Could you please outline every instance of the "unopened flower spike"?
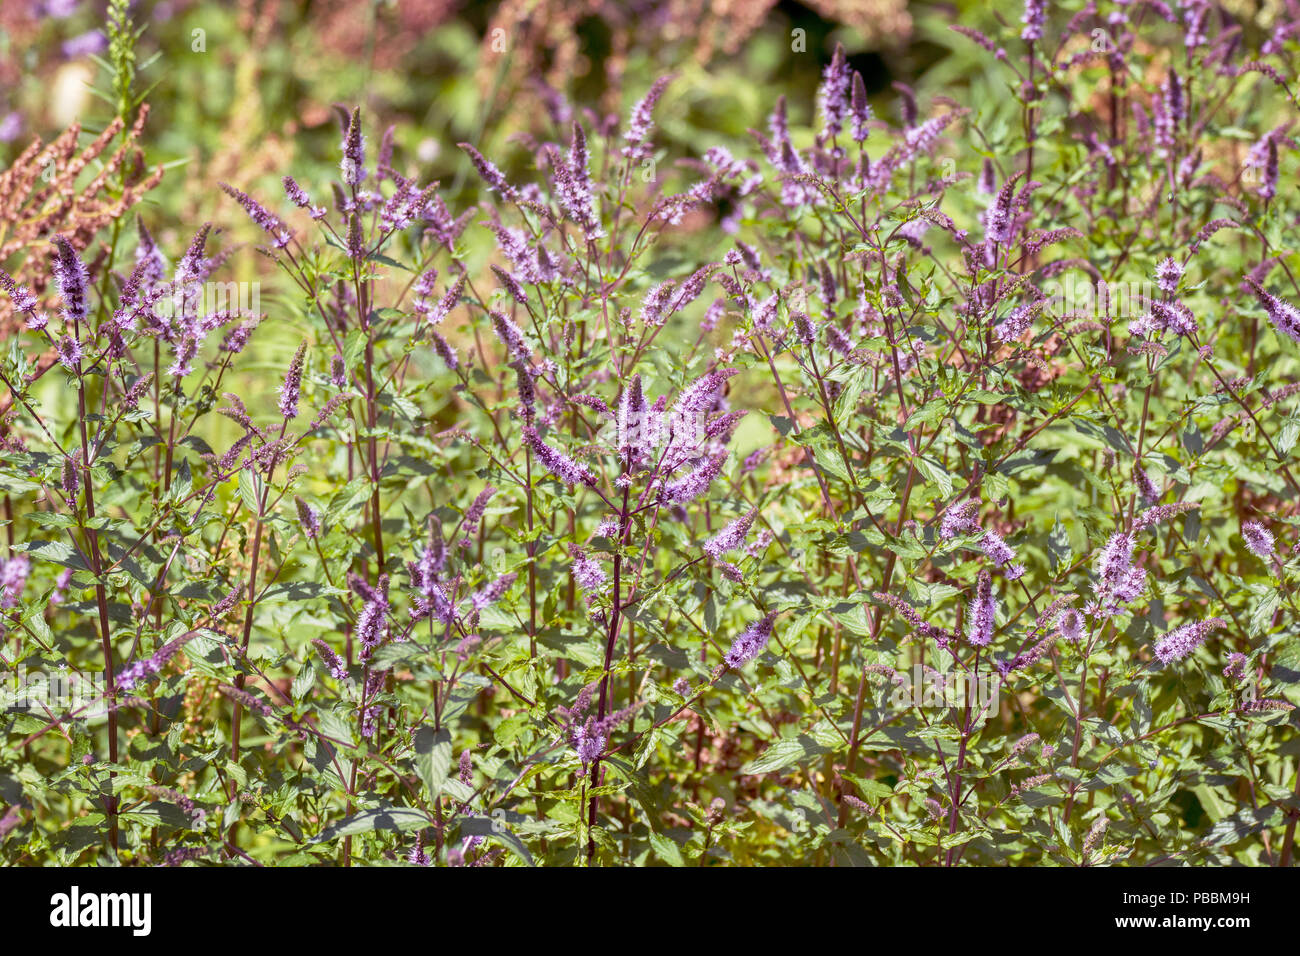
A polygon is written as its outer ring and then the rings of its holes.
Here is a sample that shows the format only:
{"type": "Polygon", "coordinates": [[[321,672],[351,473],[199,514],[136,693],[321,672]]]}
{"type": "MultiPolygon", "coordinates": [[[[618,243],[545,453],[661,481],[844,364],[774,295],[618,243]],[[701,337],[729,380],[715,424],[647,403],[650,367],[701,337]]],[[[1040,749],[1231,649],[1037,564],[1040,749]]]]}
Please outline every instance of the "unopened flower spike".
{"type": "Polygon", "coordinates": [[[346,131],[344,135],[341,165],[343,183],[353,187],[359,186],[366,177],[364,139],[360,123],[360,108],[356,107],[353,111],[346,131]]]}

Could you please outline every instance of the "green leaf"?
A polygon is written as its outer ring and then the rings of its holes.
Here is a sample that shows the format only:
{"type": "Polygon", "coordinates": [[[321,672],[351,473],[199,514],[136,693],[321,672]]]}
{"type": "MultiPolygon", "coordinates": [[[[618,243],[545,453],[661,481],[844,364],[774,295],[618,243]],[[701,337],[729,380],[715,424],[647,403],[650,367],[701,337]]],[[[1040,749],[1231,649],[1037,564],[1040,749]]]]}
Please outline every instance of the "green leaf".
{"type": "Polygon", "coordinates": [[[679,848],[674,840],[664,835],[651,831],[649,835],[649,841],[655,856],[662,861],[672,867],[681,867],[686,865],[679,848]]]}
{"type": "Polygon", "coordinates": [[[953,484],[952,479],[948,472],[940,465],[923,456],[919,456],[913,459],[918,469],[928,481],[938,485],[942,494],[947,498],[953,494],[953,484]]]}
{"type": "Polygon", "coordinates": [[[182,459],[172,479],[171,487],[168,489],[171,502],[181,502],[191,493],[193,486],[191,470],[188,459],[182,459]]]}
{"type": "Polygon", "coordinates": [[[434,800],[441,792],[450,770],[451,760],[451,736],[445,728],[436,731],[429,727],[420,727],[414,735],[414,744],[416,755],[416,769],[426,789],[429,800],[434,800]]]}
{"type": "Polygon", "coordinates": [[[321,833],[311,839],[309,843],[325,843],[344,837],[377,830],[387,830],[400,832],[432,826],[433,822],[426,813],[413,808],[395,806],[385,803],[378,807],[361,811],[326,827],[321,833]]]}
{"type": "Polygon", "coordinates": [[[782,769],[795,763],[802,759],[823,755],[829,751],[808,737],[779,740],[766,750],[763,754],[740,769],[740,774],[762,774],[782,769]]]}
{"type": "Polygon", "coordinates": [[[496,842],[514,854],[528,866],[535,866],[535,862],[527,848],[518,835],[511,831],[496,813],[491,820],[484,817],[473,817],[465,819],[461,826],[461,834],[482,836],[489,840],[496,842]]]}
{"type": "Polygon", "coordinates": [[[1058,568],[1068,566],[1074,557],[1068,531],[1062,523],[1058,514],[1048,537],[1048,554],[1050,567],[1053,573],[1057,572],[1058,568]]]}
{"type": "Polygon", "coordinates": [[[1252,608],[1248,628],[1249,633],[1253,637],[1261,634],[1268,629],[1280,604],[1280,597],[1276,590],[1269,588],[1261,591],[1256,590],[1256,602],[1252,608]]]}
{"type": "Polygon", "coordinates": [[[309,662],[301,667],[293,682],[291,690],[292,696],[295,701],[300,701],[310,692],[315,682],[315,672],[309,662]]]}
{"type": "Polygon", "coordinates": [[[255,516],[260,510],[260,504],[256,486],[256,479],[251,469],[247,468],[240,471],[238,482],[238,486],[241,499],[244,505],[255,516]]]}
{"type": "Polygon", "coordinates": [[[1281,811],[1276,805],[1269,805],[1258,809],[1246,808],[1216,823],[1201,841],[1202,845],[1211,847],[1231,844],[1240,841],[1256,834],[1272,825],[1281,815],[1281,811]]]}

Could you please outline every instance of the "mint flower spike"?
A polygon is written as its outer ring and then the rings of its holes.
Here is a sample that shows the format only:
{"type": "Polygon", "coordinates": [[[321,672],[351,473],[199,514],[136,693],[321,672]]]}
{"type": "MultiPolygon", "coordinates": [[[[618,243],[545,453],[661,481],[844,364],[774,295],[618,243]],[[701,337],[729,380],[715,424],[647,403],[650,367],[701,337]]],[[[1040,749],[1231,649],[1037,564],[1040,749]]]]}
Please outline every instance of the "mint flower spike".
{"type": "Polygon", "coordinates": [[[1196,503],[1181,502],[1167,505],[1158,505],[1147,509],[1135,518],[1133,527],[1135,532],[1145,530],[1179,515],[1200,508],[1196,503]]]}
{"type": "Polygon", "coordinates": [[[988,646],[991,642],[994,634],[998,605],[997,599],[993,592],[991,575],[986,568],[979,572],[976,593],[970,604],[968,611],[967,637],[970,643],[978,647],[988,646]]]}
{"type": "Polygon", "coordinates": [[[649,140],[654,128],[653,115],[654,108],[673,77],[668,75],[657,79],[646,94],[632,109],[624,137],[626,144],[621,150],[621,154],[634,163],[642,162],[650,157],[653,150],[649,140]]]}
{"type": "Polygon", "coordinates": [[[354,574],[349,576],[349,582],[354,592],[360,596],[364,603],[357,617],[354,632],[362,646],[362,659],[367,660],[388,635],[389,630],[387,618],[390,608],[388,597],[388,579],[386,574],[380,577],[378,587],[373,587],[354,574]]]}
{"type": "Polygon", "coordinates": [[[1082,613],[1074,608],[1066,608],[1061,614],[1057,624],[1057,632],[1061,638],[1071,643],[1079,643],[1087,637],[1087,631],[1085,619],[1082,613]]]}
{"type": "Polygon", "coordinates": [[[1189,623],[1169,632],[1156,643],[1153,651],[1158,661],[1166,665],[1184,659],[1206,640],[1211,632],[1218,628],[1225,627],[1227,622],[1221,618],[1217,617],[1202,621],[1189,623]]]}
{"type": "Polygon", "coordinates": [[[720,560],[727,553],[743,546],[749,531],[759,510],[755,507],[730,523],[706,543],[703,547],[704,552],[716,560],[720,560]]]}
{"type": "Polygon", "coordinates": [[[1245,521],[1241,527],[1241,535],[1245,542],[1248,550],[1257,556],[1266,560],[1272,557],[1275,549],[1275,540],[1273,535],[1262,523],[1254,521],[1245,521]]]}
{"type": "Polygon", "coordinates": [[[1176,292],[1184,271],[1182,265],[1171,257],[1166,257],[1156,266],[1155,275],[1157,284],[1161,291],[1168,295],[1172,295],[1176,292]]]}
{"type": "Polygon", "coordinates": [[[1139,464],[1134,464],[1134,482],[1140,498],[1145,506],[1154,506],[1160,498],[1160,492],[1148,474],[1139,464]]]}
{"type": "Polygon", "coordinates": [[[1021,32],[1021,39],[1029,42],[1037,40],[1042,38],[1046,20],[1046,0],[1026,0],[1022,20],[1024,26],[1021,32]]]}
{"type": "Polygon", "coordinates": [[[55,235],[52,240],[56,248],[56,254],[52,268],[54,281],[60,293],[63,303],[63,315],[66,322],[76,325],[86,323],[89,305],[88,300],[90,284],[89,274],[77,251],[64,235],[55,235]]]}
{"type": "Polygon", "coordinates": [[[818,92],[818,101],[822,119],[822,127],[819,139],[823,142],[831,140],[842,132],[851,80],[850,74],[842,44],[836,43],[831,62],[826,66],[818,92]]]}
{"type": "Polygon", "coordinates": [[[565,736],[584,768],[597,760],[604,752],[610,734],[633,716],[639,705],[635,705],[609,714],[600,719],[590,715],[583,720],[583,716],[590,709],[592,701],[592,690],[589,684],[581,691],[572,708],[559,707],[559,712],[570,720],[564,730],[565,736]]]}
{"type": "Polygon", "coordinates": [[[554,162],[558,201],[567,217],[582,229],[587,240],[600,239],[604,234],[596,213],[593,186],[589,170],[589,156],[586,135],[580,123],[574,121],[572,125],[572,137],[567,156],[554,162]]]}
{"type": "Polygon", "coordinates": [[[198,635],[199,631],[190,631],[168,642],[161,647],[150,657],[130,663],[116,675],[115,684],[119,691],[129,691],[144,681],[158,674],[169,660],[187,644],[198,635]]]}
{"type": "Polygon", "coordinates": [[[364,139],[360,125],[360,107],[353,109],[343,140],[341,167],[342,179],[345,184],[354,187],[358,186],[366,179],[364,139]]]}
{"type": "Polygon", "coordinates": [[[321,638],[313,638],[312,643],[316,648],[327,670],[333,678],[340,680],[347,679],[347,666],[343,659],[321,638]]]}
{"type": "Polygon", "coordinates": [[[322,529],[319,512],[299,496],[295,496],[295,502],[300,525],[305,537],[310,540],[315,540],[320,537],[322,529]]]}
{"type": "Polygon", "coordinates": [[[1267,201],[1272,200],[1276,195],[1279,178],[1279,163],[1278,146],[1276,137],[1269,137],[1267,145],[1267,152],[1262,179],[1258,191],[1260,196],[1267,201]]]}
{"type": "Polygon", "coordinates": [[[1246,282],[1256,296],[1260,304],[1265,310],[1270,321],[1279,332],[1296,342],[1300,342],[1300,309],[1268,292],[1253,278],[1247,277],[1246,282]]]}
{"type": "Polygon", "coordinates": [[[23,552],[6,559],[0,557],[0,609],[9,609],[17,607],[27,583],[31,570],[31,559],[23,552]]]}
{"type": "Polygon", "coordinates": [[[1015,563],[1016,553],[996,531],[990,529],[985,531],[980,540],[979,545],[984,554],[1000,569],[1004,569],[1005,576],[1009,580],[1016,580],[1025,574],[1026,568],[1022,565],[1015,563]]]}
{"type": "Polygon", "coordinates": [[[571,568],[571,572],[574,582],[584,593],[591,595],[599,592],[603,587],[607,579],[606,573],[597,560],[589,556],[583,549],[571,545],[569,550],[573,561],[571,568]]]}
{"type": "Polygon", "coordinates": [[[979,500],[975,499],[968,499],[952,506],[943,514],[940,523],[939,536],[941,540],[950,540],[963,534],[967,534],[979,530],[978,517],[979,500]]]}
{"type": "Polygon", "coordinates": [[[529,301],[528,296],[520,282],[511,274],[497,265],[492,263],[491,270],[510,296],[520,305],[527,305],[529,301]]]}
{"type": "Polygon", "coordinates": [[[635,469],[651,464],[661,443],[663,432],[662,402],[647,404],[639,375],[638,373],[624,390],[619,403],[617,424],[619,452],[630,469],[635,469]]]}
{"type": "Polygon", "coordinates": [[[752,624],[736,637],[725,657],[725,666],[737,670],[757,657],[766,646],[772,635],[776,612],[769,612],[760,620],[752,624]]]}
{"type": "Polygon", "coordinates": [[[986,238],[993,243],[1004,244],[1010,242],[1015,236],[1015,226],[1014,185],[1023,172],[1019,170],[1006,180],[999,191],[994,203],[986,213],[986,238]]]}
{"type": "Polygon", "coordinates": [[[1094,590],[1097,600],[1097,611],[1104,616],[1115,616],[1123,606],[1136,600],[1142,593],[1145,587],[1147,575],[1146,571],[1133,565],[1134,538],[1132,533],[1121,532],[1112,536],[1099,553],[1097,565],[1098,580],[1094,583],[1094,590]]]}
{"type": "Polygon", "coordinates": [[[869,132],[868,126],[873,114],[867,99],[864,80],[859,72],[853,71],[849,116],[851,122],[850,131],[851,138],[860,145],[868,138],[869,132]]]}
{"type": "Polygon", "coordinates": [[[666,484],[663,490],[663,498],[676,504],[685,505],[704,495],[715,480],[720,476],[728,458],[728,454],[725,449],[716,455],[706,458],[687,474],[666,484]]]}
{"type": "Polygon", "coordinates": [[[508,183],[503,173],[491,162],[469,143],[463,142],[457,144],[469,157],[472,164],[485,184],[492,190],[497,192],[504,198],[512,200],[517,199],[517,193],[508,183]]]}
{"type": "Polygon", "coordinates": [[[517,573],[511,572],[496,579],[475,593],[471,598],[471,604],[475,612],[482,611],[504,597],[517,578],[517,573]]]}
{"type": "Polygon", "coordinates": [[[1181,78],[1176,71],[1171,70],[1161,87],[1160,94],[1153,102],[1154,114],[1154,136],[1156,144],[1168,153],[1176,144],[1177,133],[1185,118],[1185,102],[1181,78]]]}
{"type": "Polygon", "coordinates": [[[307,345],[305,341],[299,345],[291,362],[284,381],[279,391],[280,398],[278,407],[281,415],[286,421],[290,421],[297,417],[307,345]]]}
{"type": "Polygon", "coordinates": [[[308,210],[310,217],[314,220],[324,219],[326,212],[325,207],[313,205],[309,195],[291,176],[285,175],[281,180],[287,197],[295,206],[308,210]]]}
{"type": "Polygon", "coordinates": [[[25,317],[26,327],[32,331],[39,331],[47,326],[48,320],[46,315],[37,311],[39,301],[26,286],[18,284],[9,274],[0,269],[0,288],[3,288],[13,302],[14,309],[25,317]]]}
{"type": "Polygon", "coordinates": [[[522,331],[508,316],[501,312],[493,310],[489,315],[498,338],[506,348],[511,363],[528,363],[532,355],[532,349],[528,344],[522,331]]]}
{"type": "Polygon", "coordinates": [[[690,419],[707,411],[712,403],[718,391],[726,384],[727,380],[739,372],[739,369],[715,369],[703,375],[680,393],[673,411],[675,420],[690,419]]]}
{"type": "Polygon", "coordinates": [[[546,444],[531,425],[525,425],[523,429],[525,442],[539,462],[550,472],[565,483],[574,485],[583,484],[594,486],[597,480],[595,474],[566,455],[546,444]]]}
{"type": "Polygon", "coordinates": [[[220,188],[237,201],[254,223],[271,237],[271,248],[282,249],[289,245],[292,239],[293,233],[278,217],[246,193],[223,182],[219,184],[220,188]]]}

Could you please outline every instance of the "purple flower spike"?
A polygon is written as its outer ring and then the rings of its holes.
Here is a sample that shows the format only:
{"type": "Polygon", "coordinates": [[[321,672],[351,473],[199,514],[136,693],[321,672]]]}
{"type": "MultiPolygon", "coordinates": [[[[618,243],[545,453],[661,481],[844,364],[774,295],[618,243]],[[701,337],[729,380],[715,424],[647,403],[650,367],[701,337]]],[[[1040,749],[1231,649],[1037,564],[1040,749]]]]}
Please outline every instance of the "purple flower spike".
{"type": "Polygon", "coordinates": [[[854,141],[860,144],[866,140],[869,134],[868,125],[872,117],[872,112],[867,100],[865,84],[860,73],[854,70],[850,106],[851,136],[854,141]]]}
{"type": "Polygon", "coordinates": [[[721,474],[728,457],[727,452],[723,450],[713,457],[707,458],[684,476],[666,484],[663,491],[665,498],[674,503],[683,505],[695,500],[706,493],[714,480],[721,474]]]}
{"type": "Polygon", "coordinates": [[[622,155],[635,163],[645,161],[651,154],[650,136],[654,128],[653,111],[662,94],[672,79],[671,75],[657,79],[644,97],[635,105],[629,117],[628,128],[624,135],[626,145],[622,149],[622,155]]]}
{"type": "Polygon", "coordinates": [[[1025,568],[1015,563],[1016,553],[996,531],[989,530],[984,533],[979,542],[981,550],[999,569],[1005,569],[1006,577],[1010,580],[1016,580],[1025,573],[1025,568]]]}
{"type": "Polygon", "coordinates": [[[309,194],[290,176],[286,175],[282,178],[282,183],[288,198],[295,206],[308,210],[312,219],[322,219],[327,212],[324,207],[312,205],[309,194]]]}
{"type": "Polygon", "coordinates": [[[1248,549],[1257,556],[1266,560],[1272,557],[1275,547],[1275,540],[1273,534],[1267,530],[1263,524],[1253,521],[1247,521],[1241,525],[1241,534],[1248,549]]]}
{"type": "Polygon", "coordinates": [[[572,137],[567,156],[556,163],[557,198],[566,215],[583,230],[585,237],[589,240],[600,238],[604,234],[595,211],[593,186],[589,170],[589,157],[586,136],[581,124],[575,121],[572,125],[572,137]]]}
{"type": "Polygon", "coordinates": [[[978,515],[979,501],[975,499],[968,499],[950,507],[943,515],[941,519],[939,536],[941,540],[950,540],[960,535],[967,534],[979,530],[978,515]]]}
{"type": "Polygon", "coordinates": [[[1046,0],[1026,0],[1022,21],[1024,25],[1021,34],[1021,39],[1028,41],[1034,41],[1042,38],[1046,19],[1046,0]]]}
{"type": "Polygon", "coordinates": [[[1014,194],[1014,184],[1021,174],[1017,172],[1004,183],[995,201],[986,214],[986,233],[989,240],[995,243],[1008,243],[1015,237],[1015,219],[1013,202],[1014,194]]]}
{"type": "Polygon", "coordinates": [[[570,551],[573,561],[571,570],[574,581],[581,590],[589,594],[599,592],[603,587],[606,581],[606,573],[597,560],[590,557],[586,552],[579,548],[571,546],[570,551]]]}
{"type": "Polygon", "coordinates": [[[116,677],[116,686],[121,691],[130,691],[140,683],[159,673],[168,661],[197,635],[198,631],[191,631],[166,643],[149,658],[135,661],[127,665],[116,677]]]}
{"type": "Polygon", "coordinates": [[[674,420],[690,420],[708,411],[714,400],[717,392],[724,386],[728,379],[738,373],[740,369],[712,370],[702,376],[681,392],[674,406],[674,420]]]}
{"type": "Polygon", "coordinates": [[[312,642],[317,649],[326,668],[333,678],[340,680],[347,678],[347,667],[345,662],[322,638],[314,638],[312,642]]]}
{"type": "Polygon", "coordinates": [[[1222,672],[1224,677],[1234,681],[1242,679],[1245,673],[1245,666],[1247,662],[1247,656],[1239,652],[1233,652],[1228,655],[1227,659],[1228,663],[1224,668],[1222,672]]]}
{"type": "Polygon", "coordinates": [[[715,560],[720,560],[725,554],[742,546],[757,514],[757,508],[753,508],[730,523],[720,532],[704,545],[703,550],[715,560]]]}
{"type": "Polygon", "coordinates": [[[481,611],[502,599],[517,578],[517,574],[512,572],[498,578],[474,594],[471,599],[471,603],[475,611],[481,611]]]}
{"type": "Polygon", "coordinates": [[[350,580],[353,590],[363,598],[364,603],[357,617],[354,632],[363,646],[363,657],[368,658],[388,634],[387,616],[390,609],[387,594],[388,579],[386,575],[381,577],[378,588],[373,588],[361,579],[353,575],[350,580]]]}
{"type": "Polygon", "coordinates": [[[1278,331],[1295,341],[1300,343],[1300,309],[1266,291],[1252,279],[1248,278],[1247,282],[1266,312],[1269,319],[1278,331]]]}
{"type": "Polygon", "coordinates": [[[319,512],[299,496],[294,496],[300,525],[305,536],[310,540],[315,540],[319,538],[322,530],[319,512]]]}
{"type": "Polygon", "coordinates": [[[994,634],[998,606],[997,599],[993,592],[991,576],[987,570],[981,570],[978,576],[976,594],[968,608],[968,639],[974,646],[983,647],[990,644],[994,634]]]}
{"type": "Polygon", "coordinates": [[[457,145],[466,152],[480,177],[489,188],[497,192],[507,199],[512,199],[516,198],[516,192],[509,184],[499,169],[470,144],[462,142],[457,145]]]}
{"type": "Polygon", "coordinates": [[[1216,617],[1203,621],[1189,623],[1169,632],[1157,642],[1154,648],[1154,654],[1161,663],[1166,665],[1189,656],[1194,650],[1204,642],[1212,631],[1227,624],[1224,620],[1216,617]]]}
{"type": "Polygon", "coordinates": [[[49,319],[42,313],[36,312],[40,301],[24,286],[16,283],[8,273],[0,269],[0,285],[12,300],[15,310],[23,315],[28,329],[34,331],[38,331],[46,327],[49,319]]]}
{"type": "Polygon", "coordinates": [[[725,657],[725,664],[732,669],[738,669],[758,656],[766,646],[772,635],[776,612],[770,612],[758,621],[751,625],[735,638],[731,647],[725,657]]]}
{"type": "Polygon", "coordinates": [[[307,344],[303,342],[297,350],[291,362],[283,384],[280,389],[279,411],[286,420],[293,420],[298,414],[298,409],[307,344]]]}
{"type": "Polygon", "coordinates": [[[254,223],[272,237],[272,245],[279,249],[287,245],[292,235],[280,219],[249,195],[225,183],[220,183],[220,188],[237,201],[254,223]]]}
{"type": "Polygon", "coordinates": [[[531,426],[526,425],[523,430],[525,441],[540,463],[554,475],[568,484],[581,484],[596,485],[596,477],[594,473],[562,453],[546,444],[531,426]]]}
{"type": "Polygon", "coordinates": [[[90,280],[85,266],[73,245],[63,235],[57,235],[52,238],[57,250],[53,266],[54,279],[64,303],[63,314],[66,320],[71,323],[85,323],[88,313],[88,299],[90,280]]]}
{"type": "Polygon", "coordinates": [[[1158,264],[1155,273],[1157,284],[1161,291],[1168,295],[1174,295],[1183,274],[1183,267],[1171,257],[1167,257],[1158,264]]]}
{"type": "Polygon", "coordinates": [[[1097,565],[1098,579],[1094,585],[1094,591],[1097,597],[1097,611],[1106,616],[1114,616],[1125,605],[1137,599],[1144,590],[1147,576],[1144,570],[1133,565],[1134,538],[1132,534],[1121,532],[1112,536],[1101,550],[1097,565]]]}
{"type": "Polygon", "coordinates": [[[1134,480],[1140,497],[1145,505],[1149,507],[1155,505],[1160,496],[1160,492],[1146,471],[1139,465],[1134,466],[1134,480]]]}
{"type": "Polygon", "coordinates": [[[822,141],[828,141],[839,135],[842,130],[846,104],[851,80],[843,46],[837,43],[833,55],[831,63],[826,66],[818,93],[818,99],[823,123],[820,137],[822,141]]]}
{"type": "Polygon", "coordinates": [[[531,356],[532,351],[525,338],[521,329],[503,313],[496,311],[491,311],[490,316],[495,332],[502,343],[506,348],[512,362],[527,363],[531,356]]]}
{"type": "Polygon", "coordinates": [[[529,300],[526,292],[518,280],[508,272],[493,263],[490,268],[505,289],[516,302],[526,306],[529,300]]]}
{"type": "Polygon", "coordinates": [[[1258,191],[1260,196],[1267,201],[1275,197],[1279,178],[1279,160],[1277,142],[1276,137],[1269,137],[1263,173],[1258,191]]]}
{"type": "Polygon", "coordinates": [[[997,325],[994,330],[996,336],[1000,341],[1009,342],[1017,340],[1027,331],[1032,328],[1034,315],[1039,310],[1035,304],[1026,304],[1017,307],[1011,311],[1007,318],[997,325]]]}
{"type": "Polygon", "coordinates": [[[61,338],[56,344],[56,348],[60,363],[70,371],[77,371],[84,354],[83,347],[79,339],[69,335],[61,338]]]}
{"type": "Polygon", "coordinates": [[[1078,643],[1086,638],[1087,634],[1084,617],[1079,611],[1073,608],[1068,608],[1062,612],[1057,624],[1058,632],[1062,639],[1072,643],[1078,643]]]}
{"type": "Polygon", "coordinates": [[[31,568],[31,562],[26,554],[21,553],[7,559],[0,559],[0,608],[9,609],[17,606],[26,585],[31,568]]]}
{"type": "Polygon", "coordinates": [[[342,178],[345,184],[354,187],[359,186],[366,177],[364,139],[360,125],[360,107],[352,112],[349,124],[343,140],[343,153],[341,163],[342,178]]]}

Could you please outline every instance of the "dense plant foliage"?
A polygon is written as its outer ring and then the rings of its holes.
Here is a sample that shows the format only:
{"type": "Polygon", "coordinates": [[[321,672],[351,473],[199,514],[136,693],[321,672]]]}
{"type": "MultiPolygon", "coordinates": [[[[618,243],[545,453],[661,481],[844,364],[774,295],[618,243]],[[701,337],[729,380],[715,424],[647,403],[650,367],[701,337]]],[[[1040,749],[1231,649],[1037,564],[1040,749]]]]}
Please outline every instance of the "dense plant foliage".
{"type": "MultiPolygon", "coordinates": [[[[201,183],[257,228],[256,261],[210,225],[171,220],[140,197],[159,184],[141,159],[102,164],[107,216],[85,228],[34,232],[4,265],[11,334],[3,345],[5,747],[0,757],[0,851],[9,863],[395,863],[479,865],[1292,863],[1300,799],[1294,706],[1300,674],[1296,372],[1300,325],[1293,125],[1300,8],[1258,22],[1212,2],[1101,1],[1026,8],[934,34],[966,72],[874,94],[841,45],[829,44],[815,98],[772,90],[750,133],[683,142],[660,131],[692,76],[649,76],[614,116],[547,85],[540,115],[460,141],[464,177],[434,183],[364,108],[339,109],[334,168],[201,183]]],[[[135,28],[113,3],[105,65],[124,158],[142,129],[135,28]]],[[[10,172],[40,208],[39,146],[10,172]]]]}

